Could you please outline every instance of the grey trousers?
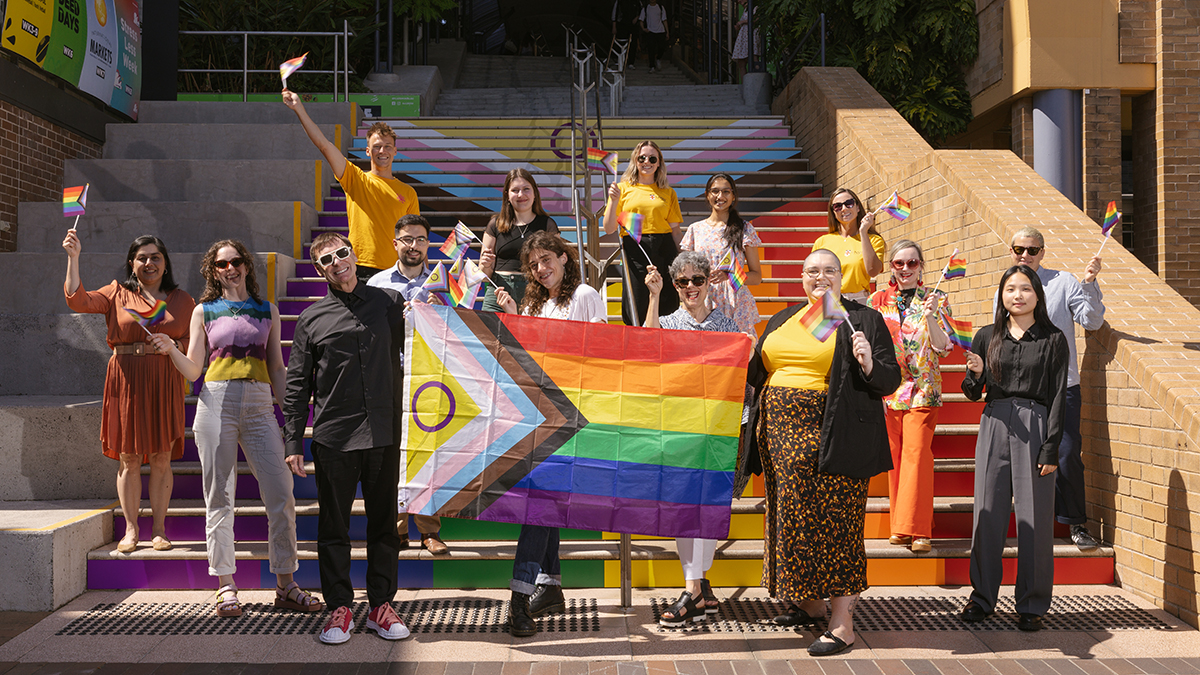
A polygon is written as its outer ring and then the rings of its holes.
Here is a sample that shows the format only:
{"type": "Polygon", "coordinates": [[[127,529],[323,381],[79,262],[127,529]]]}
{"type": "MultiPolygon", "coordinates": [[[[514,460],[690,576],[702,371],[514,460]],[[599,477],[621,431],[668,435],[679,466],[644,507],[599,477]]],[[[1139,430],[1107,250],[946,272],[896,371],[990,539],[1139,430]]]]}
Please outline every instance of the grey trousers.
{"type": "Polygon", "coordinates": [[[1046,407],[1029,400],[1012,398],[995,400],[987,404],[981,418],[975,455],[974,518],[970,558],[971,598],[989,613],[995,610],[1003,572],[1003,555],[1011,512],[1015,507],[1018,549],[1015,601],[1016,612],[1043,615],[1050,608],[1053,585],[1053,535],[1055,490],[1054,475],[1039,476],[1037,457],[1048,427],[1046,407]]]}

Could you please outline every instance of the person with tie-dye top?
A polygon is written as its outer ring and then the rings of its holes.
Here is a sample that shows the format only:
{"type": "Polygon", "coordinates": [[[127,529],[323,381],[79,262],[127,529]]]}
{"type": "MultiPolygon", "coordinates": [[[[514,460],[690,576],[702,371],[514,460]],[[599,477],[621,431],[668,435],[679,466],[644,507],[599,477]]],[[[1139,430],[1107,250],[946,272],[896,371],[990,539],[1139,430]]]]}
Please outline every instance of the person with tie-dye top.
{"type": "Polygon", "coordinates": [[[193,427],[201,465],[206,511],[206,540],[210,575],[219,577],[216,612],[220,616],[240,616],[242,612],[233,578],[235,570],[234,507],[239,442],[257,483],[268,517],[268,546],[270,569],[278,577],[274,606],[302,612],[318,612],[325,608],[321,601],[298,586],[293,579],[298,563],[292,474],[284,460],[284,444],[272,403],[283,403],[286,368],[281,349],[279,311],[272,303],[261,300],[255,274],[255,260],[243,244],[233,239],[214,242],[200,263],[206,283],[204,292],[192,315],[188,350],[186,356],[168,339],[155,338],[161,351],[168,354],[176,368],[190,381],[204,377],[193,427]]]}

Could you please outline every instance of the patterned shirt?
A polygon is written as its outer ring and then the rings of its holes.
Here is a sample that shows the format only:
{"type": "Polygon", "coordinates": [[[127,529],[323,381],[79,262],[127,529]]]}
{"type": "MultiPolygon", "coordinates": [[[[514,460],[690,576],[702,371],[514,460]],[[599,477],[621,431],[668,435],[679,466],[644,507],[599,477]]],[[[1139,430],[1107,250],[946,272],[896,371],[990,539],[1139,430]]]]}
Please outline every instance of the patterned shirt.
{"type": "Polygon", "coordinates": [[[270,333],[272,312],[270,303],[249,298],[243,302],[232,303],[223,298],[203,303],[204,323],[209,349],[209,365],[205,375],[205,382],[239,379],[252,379],[270,384],[269,372],[266,363],[268,338],[270,333]]]}
{"type": "MultiPolygon", "coordinates": [[[[930,341],[927,324],[923,318],[923,305],[931,289],[921,285],[902,312],[901,292],[891,285],[872,294],[869,305],[881,313],[892,337],[897,361],[901,367],[902,383],[894,393],[885,399],[889,409],[899,411],[922,407],[941,407],[942,383],[939,359],[948,355],[951,349],[935,350],[930,341]]],[[[951,315],[946,294],[938,290],[940,304],[939,320],[944,332],[950,333],[945,317],[951,315]]]]}
{"type": "Polygon", "coordinates": [[[737,324],[718,310],[712,310],[703,321],[697,322],[688,310],[682,306],[670,315],[660,318],[659,323],[661,328],[676,330],[699,330],[717,332],[740,332],[737,324]]]}

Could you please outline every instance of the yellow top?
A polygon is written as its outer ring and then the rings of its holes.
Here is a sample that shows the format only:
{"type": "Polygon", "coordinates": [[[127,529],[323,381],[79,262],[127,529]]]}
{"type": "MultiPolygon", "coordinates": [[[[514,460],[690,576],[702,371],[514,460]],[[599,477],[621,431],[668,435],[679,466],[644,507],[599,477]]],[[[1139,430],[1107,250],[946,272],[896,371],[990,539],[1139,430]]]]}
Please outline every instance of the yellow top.
{"type": "Polygon", "coordinates": [[[630,212],[638,213],[644,216],[643,233],[656,234],[671,233],[669,223],[681,223],[683,219],[681,213],[676,192],[671,188],[662,189],[654,185],[639,184],[631,185],[622,181],[620,202],[617,208],[617,213],[630,212]]]}
{"type": "Polygon", "coordinates": [[[404,215],[420,213],[417,194],[412,187],[395,178],[385,179],[364,171],[349,161],[339,181],[347,196],[347,211],[349,226],[349,239],[361,265],[378,269],[386,269],[396,264],[398,259],[393,243],[396,222],[404,215]]]}
{"type": "Polygon", "coordinates": [[[837,334],[831,335],[824,343],[818,340],[798,321],[804,311],[800,311],[768,335],[763,344],[761,353],[764,366],[769,374],[767,385],[818,391],[828,390],[828,376],[833,358],[837,334]]]}
{"type": "MultiPolygon", "coordinates": [[[[871,277],[867,275],[862,255],[862,243],[860,237],[847,237],[834,233],[821,235],[813,244],[813,250],[827,249],[835,253],[841,262],[843,278],[841,293],[856,293],[870,290],[871,277]]],[[[871,245],[881,261],[886,257],[886,245],[884,239],[878,233],[871,233],[870,238],[871,245]]]]}

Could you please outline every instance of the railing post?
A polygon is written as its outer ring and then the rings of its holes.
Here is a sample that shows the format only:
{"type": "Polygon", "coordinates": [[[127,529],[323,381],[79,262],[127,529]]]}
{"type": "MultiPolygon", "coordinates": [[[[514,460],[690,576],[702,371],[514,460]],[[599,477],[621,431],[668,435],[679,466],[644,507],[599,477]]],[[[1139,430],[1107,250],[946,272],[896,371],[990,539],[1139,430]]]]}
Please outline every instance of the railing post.
{"type": "Polygon", "coordinates": [[[821,66],[826,67],[826,24],[825,13],[820,13],[820,32],[821,30],[820,44],[821,66]]]}
{"type": "Polygon", "coordinates": [[[248,101],[248,33],[243,32],[243,102],[248,101]]]}
{"type": "Polygon", "coordinates": [[[632,605],[632,590],[631,586],[632,582],[631,557],[631,535],[623,532],[620,536],[620,570],[621,592],[621,604],[623,608],[630,608],[632,605]]]}
{"type": "Polygon", "coordinates": [[[338,60],[338,40],[336,34],[333,38],[333,63],[332,70],[333,72],[332,81],[333,102],[337,103],[338,99],[337,74],[338,60]]]}
{"type": "Polygon", "coordinates": [[[343,53],[344,63],[343,75],[344,93],[344,99],[348,103],[348,70],[349,66],[348,53],[348,41],[349,35],[348,20],[344,20],[343,25],[343,45],[344,49],[343,53]]]}

